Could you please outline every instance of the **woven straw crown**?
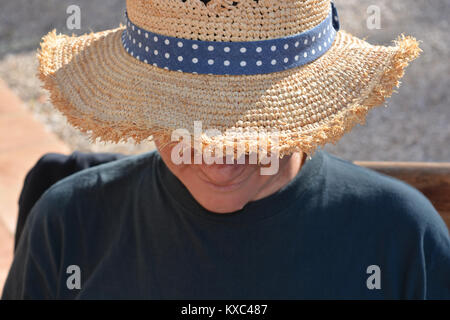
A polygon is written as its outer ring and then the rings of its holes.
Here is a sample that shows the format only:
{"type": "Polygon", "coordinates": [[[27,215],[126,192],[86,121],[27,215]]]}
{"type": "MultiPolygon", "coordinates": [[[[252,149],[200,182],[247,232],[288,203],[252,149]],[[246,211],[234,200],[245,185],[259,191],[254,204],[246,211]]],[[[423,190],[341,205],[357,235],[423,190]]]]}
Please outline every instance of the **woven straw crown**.
{"type": "Polygon", "coordinates": [[[273,0],[212,0],[206,4],[199,0],[157,0],[153,1],[143,0],[127,0],[127,11],[131,21],[144,29],[169,36],[196,40],[211,41],[252,41],[279,38],[299,33],[313,28],[325,19],[330,9],[330,0],[287,1],[273,0]]]}
{"type": "MultiPolygon", "coordinates": [[[[139,61],[125,50],[121,40],[125,27],[76,37],[61,35],[52,32],[43,39],[39,56],[39,74],[50,94],[53,104],[66,115],[70,123],[95,138],[116,142],[133,138],[137,143],[150,137],[166,142],[170,141],[172,132],[183,127],[193,133],[194,121],[201,121],[203,130],[217,129],[222,134],[212,137],[203,134],[201,141],[203,147],[235,146],[244,145],[246,152],[259,143],[254,140],[254,131],[265,134],[276,130],[279,134],[279,151],[281,155],[301,151],[311,154],[319,146],[337,141],[357,124],[363,124],[368,110],[384,102],[398,85],[406,66],[420,54],[416,39],[402,36],[390,47],[372,45],[341,30],[337,34],[329,50],[316,60],[303,66],[273,73],[252,75],[211,75],[172,71],[139,61]]],[[[206,41],[252,41],[282,38],[309,30],[323,21],[330,11],[330,0],[212,0],[205,5],[201,0],[126,0],[129,19],[140,28],[164,35],[186,39],[206,41]]]]}

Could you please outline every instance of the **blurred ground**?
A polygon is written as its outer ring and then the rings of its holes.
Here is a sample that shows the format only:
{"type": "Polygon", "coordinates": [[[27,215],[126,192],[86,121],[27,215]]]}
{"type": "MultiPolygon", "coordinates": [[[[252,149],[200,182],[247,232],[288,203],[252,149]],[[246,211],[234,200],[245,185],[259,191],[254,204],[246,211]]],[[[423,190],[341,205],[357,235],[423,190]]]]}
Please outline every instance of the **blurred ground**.
{"type": "MultiPolygon", "coordinates": [[[[388,101],[388,108],[377,108],[371,112],[364,127],[359,126],[346,136],[335,146],[327,146],[325,150],[349,160],[435,161],[450,161],[450,142],[450,94],[448,89],[450,82],[450,37],[448,32],[450,11],[450,0],[435,0],[431,1],[419,0],[335,0],[341,17],[342,28],[366,39],[371,43],[388,44],[401,33],[412,35],[421,40],[424,54],[409,67],[398,94],[388,101]],[[381,30],[368,30],[366,25],[367,9],[370,5],[378,5],[381,11],[381,30]]],[[[84,151],[110,151],[130,153],[142,152],[152,148],[151,144],[135,146],[131,143],[119,145],[108,145],[90,144],[87,138],[68,126],[63,117],[46,102],[46,94],[40,87],[40,83],[35,77],[36,66],[35,51],[42,36],[55,27],[59,32],[69,34],[73,33],[65,27],[67,5],[76,4],[80,6],[82,17],[81,23],[82,29],[77,34],[93,31],[99,31],[117,26],[121,21],[125,0],[33,0],[0,0],[0,75],[36,115],[44,123],[73,149],[84,151]]]]}

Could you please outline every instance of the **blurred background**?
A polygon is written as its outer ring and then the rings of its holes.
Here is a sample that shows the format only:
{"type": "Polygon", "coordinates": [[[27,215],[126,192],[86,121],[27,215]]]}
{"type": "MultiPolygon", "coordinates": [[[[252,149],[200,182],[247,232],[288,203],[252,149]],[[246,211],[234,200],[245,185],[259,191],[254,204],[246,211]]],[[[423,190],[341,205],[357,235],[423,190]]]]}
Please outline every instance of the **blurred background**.
{"type": "MultiPolygon", "coordinates": [[[[336,145],[327,146],[325,150],[349,160],[420,161],[450,161],[450,107],[450,76],[450,39],[449,32],[450,0],[335,0],[341,19],[341,28],[366,39],[371,43],[388,45],[401,33],[414,36],[422,42],[423,55],[408,68],[401,89],[387,102],[386,107],[376,108],[370,113],[365,126],[359,126],[346,136],[336,145]],[[369,30],[367,23],[369,16],[368,9],[372,4],[380,8],[380,29],[369,30]]],[[[52,132],[58,136],[71,150],[90,151],[107,151],[129,153],[144,152],[153,147],[151,143],[134,146],[131,142],[118,145],[100,144],[91,144],[86,136],[79,133],[68,125],[65,120],[48,102],[46,92],[40,88],[40,82],[35,76],[37,65],[35,54],[42,36],[54,28],[59,32],[67,34],[79,34],[116,27],[121,22],[125,6],[125,0],[0,0],[0,77],[21,99],[29,111],[52,132]],[[81,8],[81,29],[73,31],[66,28],[67,6],[76,4],[81,8]]]]}

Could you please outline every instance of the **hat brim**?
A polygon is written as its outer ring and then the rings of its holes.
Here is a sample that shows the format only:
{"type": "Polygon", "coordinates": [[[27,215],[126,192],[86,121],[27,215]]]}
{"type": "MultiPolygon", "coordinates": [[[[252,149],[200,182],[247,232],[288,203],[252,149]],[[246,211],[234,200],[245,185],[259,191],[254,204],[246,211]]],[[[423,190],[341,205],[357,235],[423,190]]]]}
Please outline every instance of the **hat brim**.
{"type": "Polygon", "coordinates": [[[83,132],[88,132],[93,139],[99,138],[103,141],[118,142],[132,137],[137,143],[148,138],[161,139],[168,142],[174,129],[186,129],[193,133],[194,121],[201,121],[203,129],[217,129],[223,134],[213,137],[203,135],[201,141],[204,146],[246,143],[246,151],[254,144],[248,132],[255,129],[262,133],[277,130],[279,150],[284,155],[300,150],[310,154],[319,146],[337,141],[357,124],[364,124],[367,113],[370,109],[383,103],[392,93],[404,73],[404,68],[421,53],[416,39],[402,36],[390,47],[372,45],[340,30],[330,50],[314,62],[301,67],[271,74],[240,76],[199,75],[166,70],[139,61],[127,53],[122,46],[121,37],[124,27],[112,30],[80,36],[57,35],[55,30],[43,38],[39,54],[39,76],[50,93],[51,101],[67,118],[69,122],[83,132]],[[240,132],[238,141],[234,140],[235,132],[240,132]]]}

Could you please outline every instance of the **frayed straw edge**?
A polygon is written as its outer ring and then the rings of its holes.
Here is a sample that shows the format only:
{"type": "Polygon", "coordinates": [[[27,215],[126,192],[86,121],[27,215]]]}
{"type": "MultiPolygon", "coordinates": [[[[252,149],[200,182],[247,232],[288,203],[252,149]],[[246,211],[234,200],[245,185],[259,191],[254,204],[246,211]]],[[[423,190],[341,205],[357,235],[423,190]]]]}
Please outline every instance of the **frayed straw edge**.
{"type": "MultiPolygon", "coordinates": [[[[342,110],[326,123],[318,124],[314,128],[304,132],[280,136],[278,143],[278,151],[281,157],[296,152],[304,152],[311,156],[318,147],[322,147],[328,143],[334,144],[358,124],[364,125],[368,111],[372,108],[380,105],[393,94],[395,87],[399,87],[400,81],[408,64],[419,56],[421,52],[418,41],[413,38],[402,35],[395,41],[395,45],[392,49],[394,53],[390,62],[371,83],[365,93],[348,107],[342,110]]],[[[133,138],[137,144],[145,140],[158,140],[160,144],[167,145],[171,143],[172,129],[158,127],[140,128],[135,125],[121,125],[106,122],[95,118],[94,114],[85,114],[78,112],[74,106],[62,94],[55,79],[55,71],[61,66],[53,66],[52,52],[52,48],[58,37],[54,31],[44,37],[38,54],[39,64],[38,75],[43,84],[43,88],[49,91],[52,104],[65,115],[69,123],[80,131],[89,135],[91,142],[97,141],[117,143],[133,138]]],[[[217,137],[213,139],[203,135],[200,141],[202,148],[213,148],[218,145],[224,148],[230,147],[237,152],[236,142],[231,142],[225,137],[217,137]]],[[[251,150],[255,143],[245,140],[245,151],[251,150]]]]}

